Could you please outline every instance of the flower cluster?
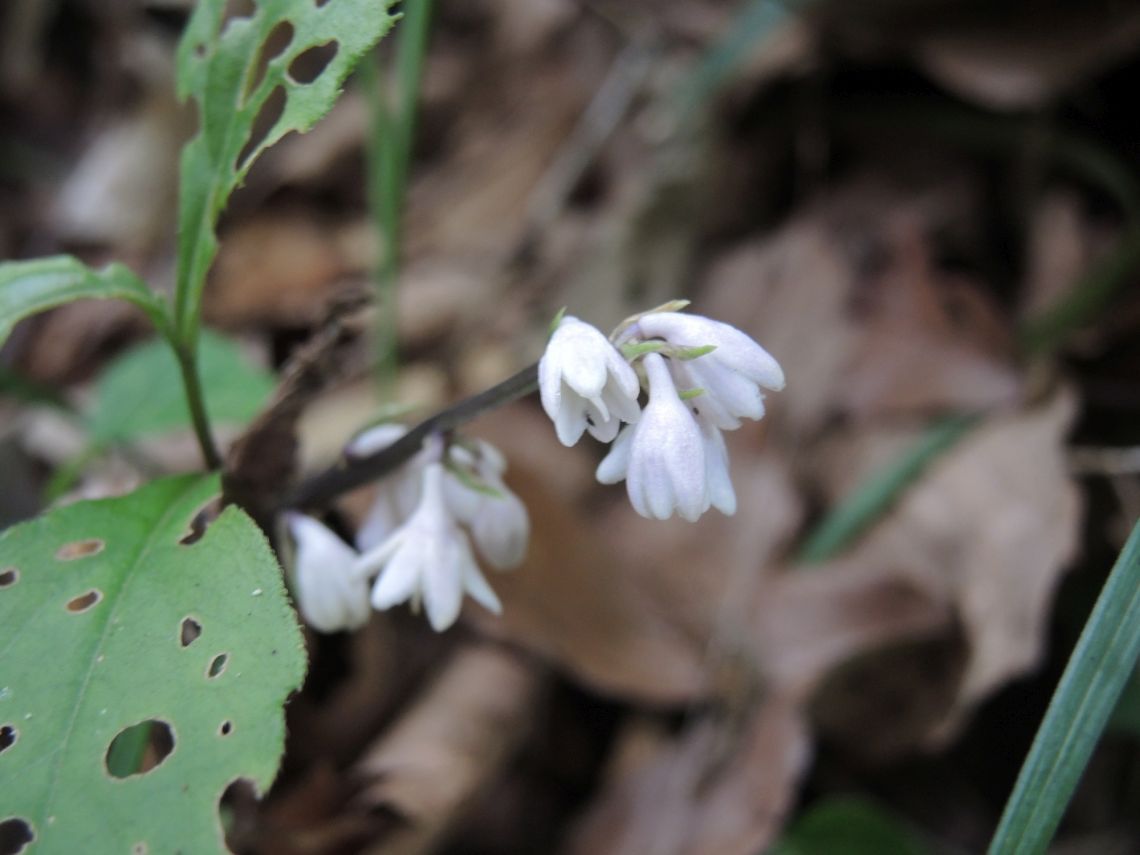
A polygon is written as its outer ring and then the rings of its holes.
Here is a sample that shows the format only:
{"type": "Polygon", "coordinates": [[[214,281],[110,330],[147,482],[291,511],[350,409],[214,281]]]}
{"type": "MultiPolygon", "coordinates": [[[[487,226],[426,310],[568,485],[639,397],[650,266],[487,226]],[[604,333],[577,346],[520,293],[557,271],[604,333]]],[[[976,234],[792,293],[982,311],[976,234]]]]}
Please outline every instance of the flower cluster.
{"type": "MultiPolygon", "coordinates": [[[[474,550],[498,571],[516,567],[524,558],[530,525],[524,505],[502,482],[507,463],[497,449],[482,441],[446,441],[434,436],[418,454],[380,482],[376,499],[356,535],[355,550],[317,520],[295,513],[286,518],[296,546],[290,582],[300,611],[306,622],[323,633],[358,628],[367,621],[371,607],[382,610],[410,600],[415,610],[422,605],[433,628],[440,632],[457,621],[465,593],[497,615],[501,610],[500,602],[478,566],[474,550]]],[[[345,451],[349,457],[363,457],[389,445],[405,433],[401,426],[383,424],[358,436],[345,451]]]]}
{"type": "Polygon", "coordinates": [[[539,364],[541,402],[564,445],[574,445],[585,431],[601,441],[614,443],[596,471],[598,480],[609,485],[625,479],[631,504],[641,516],[664,520],[675,513],[693,522],[712,506],[729,516],[735,512],[736,500],[728,469],[728,454],[721,431],[740,428],[742,419],[758,420],[764,415],[763,389],[778,390],[784,387],[784,374],[775,359],[747,335],[732,326],[708,318],[672,311],[678,303],[628,319],[608,338],[592,326],[568,315],[560,319],[539,364]],[[639,406],[643,378],[649,392],[646,406],[639,406]]]}

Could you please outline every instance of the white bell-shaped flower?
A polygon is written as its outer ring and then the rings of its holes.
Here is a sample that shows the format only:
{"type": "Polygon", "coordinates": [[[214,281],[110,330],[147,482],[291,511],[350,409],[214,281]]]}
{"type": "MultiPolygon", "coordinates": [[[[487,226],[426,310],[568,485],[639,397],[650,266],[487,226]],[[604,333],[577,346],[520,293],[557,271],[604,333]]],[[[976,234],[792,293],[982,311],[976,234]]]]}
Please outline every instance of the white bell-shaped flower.
{"type": "Polygon", "coordinates": [[[290,574],[290,586],[299,611],[304,621],[318,631],[328,633],[359,628],[367,622],[370,614],[367,582],[353,571],[357,553],[333,532],[314,518],[298,513],[288,513],[286,520],[295,548],[290,574]]]}
{"type": "Polygon", "coordinates": [[[459,522],[468,527],[480,554],[497,570],[507,570],[518,566],[524,558],[529,537],[529,519],[525,506],[505,484],[502,477],[506,462],[496,448],[478,439],[475,453],[461,446],[452,446],[451,455],[456,465],[464,467],[473,476],[468,482],[449,472],[445,484],[445,494],[450,508],[459,522]]]}
{"type": "Polygon", "coordinates": [[[598,480],[604,483],[615,483],[625,477],[632,507],[646,518],[667,519],[675,512],[689,521],[695,521],[710,505],[705,439],[695,417],[680,398],[664,357],[655,353],[645,355],[644,364],[649,383],[649,401],[638,422],[622,431],[597,469],[598,480]]]}
{"type": "Polygon", "coordinates": [[[442,463],[432,462],[423,467],[421,500],[408,520],[379,545],[357,559],[355,570],[362,579],[380,572],[372,590],[371,601],[375,608],[383,610],[409,600],[416,604],[422,602],[432,627],[439,632],[452,625],[459,616],[465,591],[495,614],[502,612],[500,602],[479,569],[466,536],[457,523],[446,503],[444,483],[445,471],[442,463]]]}
{"type": "Polygon", "coordinates": [[[587,429],[599,441],[608,442],[616,436],[622,421],[635,422],[639,414],[638,398],[640,387],[636,374],[621,354],[598,329],[572,316],[565,316],[554,332],[539,363],[539,383],[542,405],[554,424],[558,438],[566,446],[573,446],[587,429]]]}
{"type": "Polygon", "coordinates": [[[758,344],[743,332],[730,325],[704,317],[673,312],[660,312],[643,315],[637,322],[639,333],[648,339],[659,338],[676,347],[697,348],[713,345],[716,350],[694,359],[676,362],[673,367],[678,382],[683,388],[701,389],[704,393],[697,399],[699,411],[721,429],[734,429],[740,426],[740,418],[759,420],[764,413],[762,388],[780,391],[785,385],[784,374],[777,361],[758,344]]]}

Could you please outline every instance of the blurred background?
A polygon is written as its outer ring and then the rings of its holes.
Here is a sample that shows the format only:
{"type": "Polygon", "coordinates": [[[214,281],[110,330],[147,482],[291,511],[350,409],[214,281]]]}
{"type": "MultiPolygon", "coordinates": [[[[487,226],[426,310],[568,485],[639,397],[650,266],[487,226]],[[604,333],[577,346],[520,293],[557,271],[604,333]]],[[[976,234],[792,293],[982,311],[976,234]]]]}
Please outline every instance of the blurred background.
{"type": "MultiPolygon", "coordinates": [[[[439,0],[434,9],[415,136],[398,292],[398,376],[387,394],[374,381],[371,310],[299,424],[304,468],[318,469],[383,405],[398,401],[420,416],[500,381],[540,355],[550,318],[561,307],[608,330],[627,315],[677,297],[750,333],[784,365],[788,389],[768,397],[768,417],[729,436],[738,514],[659,523],[636,517],[621,490],[593,483],[600,446],[562,447],[534,398],[480,418],[468,430],[501,446],[534,528],[525,565],[491,580],[505,605],[499,620],[470,604],[460,627],[440,637],[409,612],[380,613],[356,635],[310,636],[310,676],[288,708],[290,733],[283,774],[262,804],[238,783],[222,810],[231,847],[249,853],[964,853],[984,850],[1075,638],[1140,508],[1140,6],[1115,0],[1089,2],[609,0],[439,0]]],[[[0,257],[13,260],[70,251],[93,265],[122,259],[158,289],[172,288],[178,153],[194,119],[173,97],[173,51],[192,0],[7,0],[0,12],[0,257]]],[[[374,93],[351,79],[340,103],[309,135],[291,135],[264,156],[227,208],[203,312],[226,354],[210,381],[232,393],[231,441],[269,393],[270,379],[323,322],[337,298],[369,287],[383,247],[366,192],[374,93]]],[[[198,466],[193,437],[150,399],[114,407],[108,386],[153,399],[155,381],[123,369],[123,355],[150,335],[144,318],[125,303],[69,305],[21,324],[0,353],[0,526],[26,518],[61,497],[114,495],[156,474],[198,466]]],[[[1140,683],[1133,679],[1059,832],[1057,853],[1140,852],[1140,683]]],[[[339,501],[332,518],[350,533],[372,498],[368,488],[339,501]]]]}

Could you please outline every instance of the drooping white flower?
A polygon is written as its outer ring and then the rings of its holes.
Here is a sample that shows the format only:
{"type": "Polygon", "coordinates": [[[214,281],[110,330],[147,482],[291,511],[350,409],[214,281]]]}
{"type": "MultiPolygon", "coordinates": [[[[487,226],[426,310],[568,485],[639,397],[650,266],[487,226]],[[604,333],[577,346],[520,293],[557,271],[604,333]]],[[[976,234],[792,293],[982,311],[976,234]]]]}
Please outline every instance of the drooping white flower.
{"type": "Polygon", "coordinates": [[[529,519],[525,506],[505,484],[502,477],[506,462],[496,448],[481,440],[476,440],[476,453],[458,445],[452,446],[451,455],[456,465],[464,467],[475,477],[464,480],[449,472],[445,484],[445,494],[450,508],[459,522],[468,527],[480,554],[497,570],[509,570],[519,565],[524,558],[529,537],[529,519]]]}
{"type": "Polygon", "coordinates": [[[607,442],[615,438],[621,423],[637,421],[639,410],[637,399],[640,389],[636,374],[621,354],[598,329],[571,316],[565,316],[554,332],[539,363],[539,383],[542,406],[554,423],[559,440],[568,447],[575,444],[586,429],[599,441],[607,442]]]}
{"type": "Polygon", "coordinates": [[[784,388],[785,380],[783,372],[777,361],[745,333],[728,324],[700,316],[669,312],[644,314],[637,322],[638,331],[644,338],[659,338],[676,347],[697,348],[713,345],[715,350],[697,358],[674,362],[673,371],[682,387],[704,390],[697,400],[700,412],[721,429],[734,429],[740,426],[740,418],[759,420],[764,413],[762,388],[777,390],[784,388]]]}
{"type": "Polygon", "coordinates": [[[421,499],[412,516],[382,543],[361,556],[354,567],[361,579],[380,572],[372,590],[371,601],[375,608],[383,610],[405,601],[422,602],[432,627],[439,632],[453,624],[458,617],[465,592],[494,613],[501,612],[500,602],[479,569],[466,536],[457,523],[446,503],[444,481],[446,475],[442,462],[430,462],[423,467],[421,499]]]}
{"type": "Polygon", "coordinates": [[[333,532],[314,518],[298,513],[288,513],[286,521],[295,545],[294,556],[290,570],[290,586],[299,611],[305,622],[318,631],[328,633],[359,628],[367,622],[370,614],[367,582],[353,571],[357,553],[333,532]]]}
{"type": "Polygon", "coordinates": [[[615,483],[624,477],[632,506],[640,514],[648,518],[667,519],[675,512],[689,521],[695,521],[710,505],[706,443],[696,419],[679,396],[665,358],[655,352],[645,355],[644,364],[649,383],[649,401],[638,421],[621,432],[607,456],[598,467],[597,478],[604,483],[615,483]]]}

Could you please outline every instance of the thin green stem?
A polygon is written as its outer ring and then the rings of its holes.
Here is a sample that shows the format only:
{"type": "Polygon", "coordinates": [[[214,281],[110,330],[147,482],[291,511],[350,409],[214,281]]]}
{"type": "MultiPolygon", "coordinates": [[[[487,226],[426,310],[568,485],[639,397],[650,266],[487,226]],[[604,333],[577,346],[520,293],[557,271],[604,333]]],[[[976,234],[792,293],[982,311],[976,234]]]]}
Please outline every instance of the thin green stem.
{"type": "Polygon", "coordinates": [[[367,158],[369,201],[380,233],[382,248],[376,272],[378,316],[376,335],[377,376],[383,390],[390,391],[395,376],[397,337],[397,288],[402,261],[403,215],[412,156],[416,114],[432,9],[432,0],[407,0],[399,30],[395,72],[397,85],[396,102],[392,103],[381,80],[376,58],[361,63],[361,79],[373,107],[367,158]]]}
{"type": "Polygon", "coordinates": [[[967,414],[948,417],[929,427],[911,448],[882,468],[874,472],[822,520],[803,544],[798,557],[804,563],[816,563],[829,559],[841,551],[877,520],[922,473],[930,463],[963,438],[978,421],[977,415],[967,414]]]}
{"type": "Polygon", "coordinates": [[[1087,622],[1047,710],[988,851],[992,855],[1034,855],[1045,852],[1107,722],[1140,656],[1140,523],[1137,523],[1115,564],[1087,622]]]}
{"type": "Polygon", "coordinates": [[[197,367],[197,350],[195,341],[188,345],[184,342],[179,342],[174,348],[191,417],[192,425],[207,469],[212,471],[220,469],[222,465],[222,459],[212,436],[200,374],[197,367]]]}

